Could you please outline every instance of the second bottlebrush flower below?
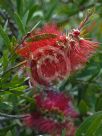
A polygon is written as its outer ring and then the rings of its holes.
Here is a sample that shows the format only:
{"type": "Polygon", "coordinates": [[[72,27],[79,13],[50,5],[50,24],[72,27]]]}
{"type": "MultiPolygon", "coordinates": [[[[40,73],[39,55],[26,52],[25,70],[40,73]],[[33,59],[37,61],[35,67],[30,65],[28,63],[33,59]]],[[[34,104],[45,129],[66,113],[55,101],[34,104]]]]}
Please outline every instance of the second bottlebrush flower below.
{"type": "Polygon", "coordinates": [[[70,97],[61,92],[57,92],[52,90],[48,90],[44,91],[44,90],[34,96],[35,105],[35,110],[27,117],[23,119],[24,124],[29,127],[37,131],[42,133],[49,134],[57,136],[61,136],[62,131],[65,130],[66,132],[66,136],[74,136],[76,128],[74,124],[74,120],[78,117],[78,113],[75,110],[73,106],[72,108],[72,101],[70,97]]]}
{"type": "Polygon", "coordinates": [[[50,114],[50,112],[62,114],[60,115],[64,116],[69,116],[74,118],[78,117],[78,113],[75,111],[73,105],[72,107],[71,97],[70,97],[66,95],[62,92],[59,92],[51,90],[49,91],[50,90],[46,90],[46,92],[42,91],[42,92],[34,97],[35,99],[36,104],[39,109],[44,113],[45,112],[49,112],[50,114]]]}

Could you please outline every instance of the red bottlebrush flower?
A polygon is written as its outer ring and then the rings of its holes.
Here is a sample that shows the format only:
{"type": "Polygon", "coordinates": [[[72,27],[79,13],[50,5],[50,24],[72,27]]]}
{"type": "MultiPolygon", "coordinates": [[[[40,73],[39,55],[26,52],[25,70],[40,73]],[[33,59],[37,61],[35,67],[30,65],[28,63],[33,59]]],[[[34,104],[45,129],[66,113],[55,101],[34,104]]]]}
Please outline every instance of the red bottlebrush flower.
{"type": "Polygon", "coordinates": [[[29,127],[31,127],[31,128],[36,130],[37,131],[41,132],[42,133],[54,135],[59,136],[61,136],[63,130],[65,130],[66,134],[66,136],[74,136],[75,134],[76,128],[73,123],[72,121],[67,121],[59,122],[53,119],[44,117],[40,114],[36,112],[36,113],[33,112],[32,114],[27,117],[23,119],[24,124],[29,127]]]}
{"type": "Polygon", "coordinates": [[[83,39],[79,37],[80,33],[80,30],[76,29],[75,29],[70,33],[67,35],[61,33],[56,26],[57,25],[47,25],[42,28],[42,29],[35,32],[35,34],[30,36],[27,40],[22,43],[22,47],[21,47],[17,49],[17,53],[24,57],[28,59],[30,70],[32,81],[34,84],[34,85],[50,87],[53,86],[60,84],[70,75],[70,72],[74,72],[76,70],[80,69],[88,60],[92,55],[96,49],[97,47],[97,43],[83,39]]]}
{"type": "Polygon", "coordinates": [[[36,107],[36,111],[32,112],[29,116],[23,119],[24,124],[33,129],[37,130],[37,131],[42,133],[54,135],[59,136],[61,136],[63,130],[65,129],[66,133],[66,136],[74,136],[76,128],[74,125],[73,119],[78,115],[71,105],[71,100],[68,96],[61,92],[55,92],[52,90],[46,90],[45,92],[41,92],[40,94],[35,96],[36,107]]]}
{"type": "Polygon", "coordinates": [[[74,71],[80,69],[88,60],[93,54],[98,46],[98,43],[97,42],[93,42],[88,40],[83,39],[79,39],[79,41],[74,41],[76,42],[72,43],[71,44],[70,54],[68,51],[68,57],[70,58],[71,70],[74,71]]]}
{"type": "Polygon", "coordinates": [[[51,91],[47,91],[45,94],[45,92],[41,92],[39,95],[35,96],[35,101],[37,105],[38,109],[39,107],[44,113],[44,111],[51,112],[57,112],[65,116],[76,117],[78,116],[78,114],[74,109],[72,106],[71,100],[70,97],[66,96],[63,92],[57,92],[50,90],[51,91]]]}
{"type": "Polygon", "coordinates": [[[58,35],[62,35],[62,34],[61,30],[60,32],[56,24],[46,24],[46,26],[45,24],[43,28],[38,30],[38,31],[35,32],[35,34],[39,34],[46,33],[58,35]]]}
{"type": "Polygon", "coordinates": [[[59,41],[61,43],[62,41],[65,42],[65,38],[64,34],[63,37],[60,31],[59,32],[55,25],[50,27],[51,26],[46,25],[42,30],[35,32],[38,33],[34,35],[29,38],[28,41],[27,41],[23,43],[21,48],[17,49],[17,53],[24,57],[28,57],[30,69],[31,71],[32,82],[35,84],[42,86],[51,86],[59,84],[67,77],[69,76],[70,72],[70,61],[66,53],[63,51],[62,46],[64,45],[59,46],[58,43],[59,41]]]}
{"type": "Polygon", "coordinates": [[[16,52],[20,55],[26,58],[29,58],[30,57],[32,52],[34,52],[38,49],[45,47],[49,47],[50,46],[58,48],[60,48],[60,46],[57,46],[57,42],[60,41],[61,43],[61,41],[65,42],[66,38],[66,37],[67,36],[63,35],[62,34],[58,29],[56,25],[45,25],[43,28],[36,31],[35,32],[34,34],[30,34],[30,35],[27,39],[26,41],[25,41],[18,47],[16,52]]]}
{"type": "Polygon", "coordinates": [[[68,76],[70,72],[70,62],[66,55],[65,53],[64,55],[64,52],[54,47],[48,46],[50,47],[45,48],[41,48],[34,53],[31,60],[29,64],[30,65],[32,81],[34,81],[34,84],[37,84],[45,86],[53,86],[58,84],[62,82],[61,81],[67,77],[68,77],[68,76]]]}

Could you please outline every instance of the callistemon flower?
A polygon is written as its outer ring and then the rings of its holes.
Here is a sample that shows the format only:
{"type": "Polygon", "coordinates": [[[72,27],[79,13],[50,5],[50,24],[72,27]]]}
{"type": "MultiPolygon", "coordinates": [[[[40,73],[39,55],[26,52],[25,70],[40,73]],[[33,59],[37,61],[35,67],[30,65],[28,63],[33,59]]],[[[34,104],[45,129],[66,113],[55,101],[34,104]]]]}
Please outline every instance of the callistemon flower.
{"type": "Polygon", "coordinates": [[[37,108],[36,111],[32,112],[28,117],[24,118],[24,122],[27,126],[32,128],[39,132],[47,134],[49,134],[57,136],[61,136],[62,131],[65,129],[66,135],[67,136],[74,136],[76,128],[74,125],[74,123],[73,119],[78,116],[77,112],[74,109],[71,104],[71,99],[63,93],[59,92],[57,92],[57,93],[51,90],[52,91],[47,91],[42,93],[42,92],[38,95],[35,96],[36,108],[37,108]]]}
{"type": "Polygon", "coordinates": [[[75,127],[73,122],[71,121],[67,121],[59,122],[53,119],[49,118],[47,118],[36,112],[37,113],[33,113],[28,116],[29,117],[24,118],[24,122],[26,125],[27,126],[39,132],[41,133],[39,134],[45,134],[43,133],[48,134],[50,134],[54,136],[61,136],[61,135],[64,129],[65,131],[66,129],[65,133],[66,131],[66,136],[75,136],[76,127],[75,127]]]}
{"type": "Polygon", "coordinates": [[[37,105],[38,108],[41,109],[42,112],[52,112],[57,113],[57,112],[62,115],[65,116],[77,117],[78,115],[78,114],[74,109],[72,105],[71,98],[63,93],[64,92],[59,92],[51,90],[50,91],[46,91],[46,93],[43,91],[39,94],[35,96],[35,101],[37,105]]]}
{"type": "Polygon", "coordinates": [[[51,25],[51,26],[46,25],[41,31],[37,31],[34,35],[30,35],[32,36],[26,40],[28,41],[22,43],[21,47],[17,49],[17,53],[26,58],[27,60],[28,58],[28,63],[30,68],[32,81],[35,84],[45,86],[52,86],[60,84],[61,82],[62,81],[69,76],[70,72],[70,61],[63,49],[62,46],[58,45],[60,41],[64,42],[65,38],[65,35],[62,35],[60,31],[57,29],[55,25],[51,25]]]}
{"type": "Polygon", "coordinates": [[[70,34],[68,38],[70,38],[70,36],[73,36],[74,34],[74,39],[75,37],[74,41],[72,37],[70,41],[70,52],[67,53],[69,54],[67,54],[70,59],[71,69],[71,71],[74,71],[79,69],[83,67],[83,66],[93,54],[98,46],[98,42],[88,41],[90,40],[85,40],[84,38],[78,37],[78,31],[80,35],[80,31],[79,31],[76,29],[75,31],[74,29],[71,35],[70,34]]]}
{"type": "Polygon", "coordinates": [[[86,40],[80,37],[80,30],[76,29],[74,31],[74,29],[67,35],[61,33],[55,25],[46,25],[40,30],[38,30],[34,33],[36,34],[31,34],[29,38],[21,44],[21,46],[17,49],[17,53],[24,57],[28,60],[28,62],[30,69],[32,81],[34,84],[42,86],[48,86],[48,87],[61,84],[70,74],[70,72],[74,72],[74,71],[79,69],[85,64],[95,51],[97,47],[97,43],[92,41],[86,40]]]}

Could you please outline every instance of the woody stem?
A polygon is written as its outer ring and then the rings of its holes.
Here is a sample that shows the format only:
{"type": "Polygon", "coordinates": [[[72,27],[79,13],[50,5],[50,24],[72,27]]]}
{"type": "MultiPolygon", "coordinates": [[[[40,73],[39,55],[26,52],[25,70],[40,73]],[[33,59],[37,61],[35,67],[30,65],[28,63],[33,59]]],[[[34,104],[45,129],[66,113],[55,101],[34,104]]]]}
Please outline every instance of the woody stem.
{"type": "Polygon", "coordinates": [[[11,115],[3,113],[0,112],[0,117],[4,117],[0,119],[2,120],[3,118],[3,120],[6,119],[19,119],[24,118],[30,116],[28,114],[24,115],[11,115]]]}

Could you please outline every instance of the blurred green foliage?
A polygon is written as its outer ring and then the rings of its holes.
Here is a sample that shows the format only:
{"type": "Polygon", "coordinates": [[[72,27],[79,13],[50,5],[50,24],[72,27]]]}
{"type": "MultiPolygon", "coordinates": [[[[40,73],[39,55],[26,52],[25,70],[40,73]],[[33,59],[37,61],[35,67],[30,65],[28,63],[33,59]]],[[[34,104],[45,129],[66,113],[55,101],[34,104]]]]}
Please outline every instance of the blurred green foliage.
{"type": "MultiPolygon", "coordinates": [[[[72,28],[76,28],[83,18],[87,9],[95,7],[95,12],[88,22],[83,30],[83,34],[85,38],[91,38],[101,43],[102,41],[102,0],[0,0],[0,112],[10,114],[22,114],[27,112],[32,109],[32,105],[34,105],[33,98],[33,91],[35,90],[29,87],[29,78],[26,77],[25,71],[17,68],[13,69],[22,59],[14,53],[14,48],[18,42],[19,43],[21,39],[27,32],[31,31],[32,28],[37,27],[36,25],[40,20],[38,27],[39,27],[46,23],[50,22],[54,22],[64,29],[70,30],[72,28]]],[[[100,43],[100,47],[97,52],[90,60],[87,64],[82,70],[77,72],[68,79],[65,83],[60,89],[61,90],[69,91],[67,92],[74,98],[74,102],[76,109],[80,112],[81,118],[78,122],[79,126],[87,117],[87,113],[95,114],[95,112],[99,112],[93,116],[88,118],[77,131],[76,136],[82,136],[83,132],[85,134],[83,136],[92,136],[93,132],[95,136],[102,136],[102,121],[102,114],[100,111],[102,111],[102,48],[100,43]],[[85,129],[86,125],[89,129],[85,129]]],[[[19,119],[3,119],[0,115],[0,136],[33,136],[38,135],[34,131],[30,129],[26,129],[22,124],[19,119]]]]}

